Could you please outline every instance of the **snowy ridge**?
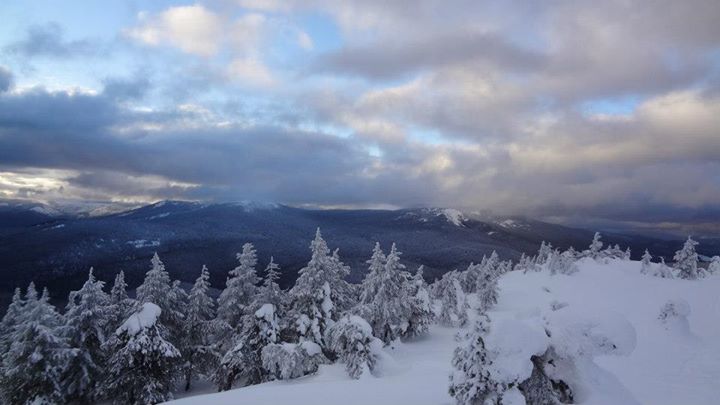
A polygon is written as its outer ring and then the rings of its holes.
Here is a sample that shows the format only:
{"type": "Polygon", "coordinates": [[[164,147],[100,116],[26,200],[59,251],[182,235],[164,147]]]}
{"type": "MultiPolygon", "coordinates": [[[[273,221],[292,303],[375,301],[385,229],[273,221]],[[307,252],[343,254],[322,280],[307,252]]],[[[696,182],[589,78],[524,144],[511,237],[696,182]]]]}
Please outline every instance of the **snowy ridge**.
{"type": "MultiPolygon", "coordinates": [[[[552,275],[545,271],[524,273],[516,270],[505,274],[499,280],[499,302],[488,314],[491,320],[487,345],[499,352],[495,369],[510,376],[526,376],[530,371],[529,354],[542,352],[550,342],[561,352],[575,355],[574,374],[565,378],[573,385],[574,403],[590,405],[625,404],[645,404],[664,405],[717,403],[716,384],[720,377],[720,308],[717,304],[717,292],[720,288],[720,276],[716,275],[697,281],[659,278],[641,274],[641,262],[615,259],[605,263],[583,258],[577,264],[579,271],[571,275],[552,275]],[[552,331],[552,338],[546,335],[546,330],[552,331]]],[[[393,405],[398,404],[433,405],[454,403],[447,390],[453,349],[457,346],[454,336],[458,329],[432,326],[427,337],[385,347],[375,375],[356,380],[347,377],[341,364],[323,365],[315,375],[292,381],[276,381],[223,392],[177,400],[177,404],[233,405],[243,403],[258,405],[322,405],[329,404],[366,405],[393,405]]],[[[470,308],[469,315],[475,316],[476,311],[470,308]]],[[[509,392],[507,399],[518,392],[509,392]]]]}

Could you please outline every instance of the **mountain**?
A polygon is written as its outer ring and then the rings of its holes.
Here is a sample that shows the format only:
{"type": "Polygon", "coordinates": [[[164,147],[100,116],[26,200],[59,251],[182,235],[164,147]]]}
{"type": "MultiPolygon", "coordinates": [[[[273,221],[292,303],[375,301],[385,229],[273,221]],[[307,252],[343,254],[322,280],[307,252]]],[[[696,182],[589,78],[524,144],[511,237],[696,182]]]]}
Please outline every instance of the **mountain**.
{"type": "MultiPolygon", "coordinates": [[[[39,205],[6,204],[0,207],[0,300],[6,300],[15,286],[26,286],[32,279],[41,286],[50,285],[56,299],[63,299],[69,290],[79,288],[92,265],[100,280],[111,281],[119,270],[124,270],[130,287],[138,286],[149,266],[149,259],[156,250],[173,276],[185,282],[193,282],[204,263],[210,268],[212,285],[222,289],[228,271],[236,266],[235,254],[245,242],[252,242],[258,250],[261,270],[272,254],[284,271],[281,283],[285,288],[292,284],[298,271],[309,259],[309,244],[318,226],[331,248],[339,248],[343,261],[352,267],[351,281],[361,281],[374,243],[378,240],[387,250],[394,241],[403,253],[403,261],[412,272],[421,264],[425,266],[425,276],[431,280],[452,269],[461,269],[496,250],[502,258],[516,259],[523,253],[534,254],[543,239],[560,248],[588,246],[594,231],[566,227],[520,217],[490,217],[486,215],[434,208],[390,210],[328,210],[302,209],[283,205],[252,202],[208,204],[174,201],[164,201],[123,212],[97,216],[70,214],[39,205]]],[[[607,243],[630,246],[636,258],[647,248],[655,255],[664,255],[667,261],[683,242],[617,234],[605,234],[602,239],[607,243]]],[[[719,240],[702,241],[698,251],[709,256],[718,252],[719,240]]]]}

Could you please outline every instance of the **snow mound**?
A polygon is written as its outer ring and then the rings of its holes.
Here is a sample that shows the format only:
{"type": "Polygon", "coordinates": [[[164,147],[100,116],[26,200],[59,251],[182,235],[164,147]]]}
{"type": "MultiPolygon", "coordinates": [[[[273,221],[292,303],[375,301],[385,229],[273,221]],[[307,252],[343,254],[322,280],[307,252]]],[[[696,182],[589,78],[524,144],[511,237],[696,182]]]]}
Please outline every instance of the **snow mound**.
{"type": "Polygon", "coordinates": [[[130,336],[134,336],[141,331],[155,325],[161,313],[161,309],[156,304],[150,303],[144,303],[142,307],[139,311],[132,315],[116,330],[116,334],[121,334],[126,331],[130,336]]]}
{"type": "Polygon", "coordinates": [[[629,355],[635,349],[637,342],[636,331],[632,324],[621,314],[612,312],[587,313],[569,308],[564,308],[547,315],[547,328],[552,334],[551,338],[554,346],[559,353],[575,357],[593,357],[599,355],[629,355]]]}
{"type": "Polygon", "coordinates": [[[538,323],[507,319],[503,319],[491,325],[489,334],[485,340],[486,347],[495,354],[491,372],[495,381],[501,381],[507,383],[522,381],[530,377],[533,367],[530,356],[541,355],[547,350],[549,339],[542,326],[538,323]]]}

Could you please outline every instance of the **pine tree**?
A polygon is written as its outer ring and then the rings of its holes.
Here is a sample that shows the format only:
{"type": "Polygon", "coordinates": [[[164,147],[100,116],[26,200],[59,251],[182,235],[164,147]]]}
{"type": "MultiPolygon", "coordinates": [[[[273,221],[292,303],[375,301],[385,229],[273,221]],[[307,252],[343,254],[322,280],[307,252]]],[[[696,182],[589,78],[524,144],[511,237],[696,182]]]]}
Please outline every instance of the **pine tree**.
{"type": "Polygon", "coordinates": [[[695,250],[695,246],[699,244],[690,237],[687,240],[684,244],[683,248],[676,252],[674,258],[674,267],[676,270],[679,278],[693,280],[699,278],[698,269],[698,256],[695,250]]]}
{"type": "Polygon", "coordinates": [[[601,250],[603,246],[603,242],[601,240],[601,235],[599,232],[595,232],[593,239],[589,247],[588,252],[588,256],[593,259],[597,259],[600,258],[601,250]]]}
{"type": "Polygon", "coordinates": [[[442,325],[455,327],[465,325],[468,319],[467,312],[469,307],[466,296],[458,279],[457,271],[453,271],[447,273],[440,279],[435,282],[433,286],[433,296],[440,301],[441,307],[436,315],[438,320],[442,325]]]}
{"type": "Polygon", "coordinates": [[[344,279],[349,272],[349,268],[341,262],[337,253],[331,254],[318,228],[315,237],[310,246],[312,256],[306,267],[299,271],[299,276],[294,287],[290,291],[290,297],[292,301],[292,315],[295,320],[296,329],[301,339],[313,342],[325,350],[324,337],[325,331],[338,317],[343,308],[352,305],[351,288],[344,279]]]}
{"type": "Polygon", "coordinates": [[[248,310],[257,292],[257,286],[259,279],[256,272],[257,258],[256,251],[251,243],[247,243],[243,245],[242,252],[236,255],[239,262],[239,266],[229,272],[230,277],[226,280],[226,287],[221,294],[218,300],[218,318],[226,322],[231,328],[235,328],[239,323],[242,317],[248,310]]]}
{"type": "Polygon", "coordinates": [[[25,302],[22,313],[14,330],[10,335],[11,346],[3,358],[3,374],[0,378],[0,386],[4,402],[14,404],[63,402],[62,376],[66,365],[71,358],[75,356],[77,351],[70,348],[66,340],[62,335],[62,318],[50,303],[48,292],[46,288],[39,299],[34,284],[30,283],[25,296],[25,302]]]}
{"type": "Polygon", "coordinates": [[[369,304],[373,302],[374,298],[378,293],[381,287],[381,275],[385,269],[386,257],[380,246],[379,242],[376,242],[371,258],[365,262],[369,265],[368,272],[363,280],[361,285],[360,304],[369,304]]]}
{"type": "Polygon", "coordinates": [[[543,265],[548,262],[553,251],[552,244],[542,241],[541,245],[538,251],[536,258],[536,264],[543,265]]]}
{"type": "Polygon", "coordinates": [[[631,250],[629,246],[625,251],[623,255],[623,259],[626,260],[631,260],[631,250]]]}
{"type": "Polygon", "coordinates": [[[64,393],[64,398],[69,401],[78,401],[82,403],[93,403],[97,398],[97,384],[103,378],[107,357],[107,353],[102,349],[106,339],[107,324],[111,320],[112,310],[109,297],[103,290],[104,282],[95,280],[92,267],[87,280],[79,291],[70,292],[65,317],[65,326],[62,332],[71,346],[79,351],[68,364],[63,377],[64,393]]]}
{"type": "Polygon", "coordinates": [[[209,377],[215,369],[219,361],[218,346],[212,341],[215,334],[214,325],[214,300],[207,295],[210,288],[209,277],[209,272],[206,266],[203,266],[200,275],[196,280],[188,296],[187,312],[184,320],[183,335],[181,350],[184,359],[185,391],[189,390],[194,376],[198,374],[209,377]]]}
{"type": "MultiPolygon", "coordinates": [[[[397,251],[395,243],[393,244],[382,268],[372,268],[376,263],[372,258],[369,262],[371,269],[362,285],[368,288],[362,292],[361,296],[365,302],[363,306],[363,315],[372,327],[373,334],[387,344],[398,338],[406,336],[407,328],[413,313],[413,300],[409,295],[411,288],[409,281],[410,275],[404,270],[405,266],[400,263],[401,252],[397,251]]],[[[372,257],[381,257],[382,252],[377,245],[372,257]]]]}
{"type": "Polygon", "coordinates": [[[174,345],[178,345],[182,334],[183,321],[184,315],[181,309],[185,308],[186,294],[180,287],[179,282],[171,282],[170,277],[158,255],[155,253],[151,261],[152,267],[146,274],[143,284],[137,288],[137,309],[141,308],[144,303],[152,303],[156,305],[161,309],[161,313],[159,321],[168,331],[167,339],[174,345]]]}
{"type": "Polygon", "coordinates": [[[346,315],[328,329],[327,339],[330,350],[336,353],[341,362],[345,364],[346,371],[351,378],[358,379],[364,374],[368,374],[372,372],[378,360],[378,353],[382,346],[382,342],[373,336],[371,326],[361,317],[354,315],[346,315]]]}
{"type": "Polygon", "coordinates": [[[159,322],[162,312],[161,308],[153,303],[147,302],[141,305],[138,311],[128,318],[108,341],[108,350],[112,355],[108,362],[107,375],[102,388],[103,394],[117,404],[135,404],[140,405],[160,403],[172,399],[172,389],[179,376],[178,371],[181,364],[181,355],[175,346],[165,339],[167,332],[159,322]]]}
{"type": "Polygon", "coordinates": [[[262,352],[265,347],[277,342],[279,331],[278,322],[273,304],[265,303],[253,313],[243,316],[241,330],[234,338],[234,345],[222,358],[219,369],[215,377],[218,386],[221,391],[231,389],[234,382],[243,377],[247,385],[256,384],[270,380],[270,373],[263,367],[262,352]]]}
{"type": "Polygon", "coordinates": [[[501,397],[506,388],[502,383],[495,381],[488,367],[493,363],[492,354],[486,348],[484,338],[489,330],[489,318],[485,315],[481,315],[476,322],[472,331],[465,336],[465,344],[455,349],[452,362],[453,370],[450,379],[449,394],[455,398],[458,405],[500,404],[501,397]]]}

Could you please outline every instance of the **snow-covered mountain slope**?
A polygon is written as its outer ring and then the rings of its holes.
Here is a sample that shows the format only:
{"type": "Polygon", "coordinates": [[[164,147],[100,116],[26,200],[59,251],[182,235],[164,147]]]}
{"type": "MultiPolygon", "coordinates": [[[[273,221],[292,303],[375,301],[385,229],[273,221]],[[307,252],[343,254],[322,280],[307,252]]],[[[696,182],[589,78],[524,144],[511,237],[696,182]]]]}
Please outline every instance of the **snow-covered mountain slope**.
{"type": "MultiPolygon", "coordinates": [[[[546,272],[532,273],[510,272],[501,277],[499,303],[490,313],[490,329],[509,322],[533,325],[552,323],[563,332],[564,345],[579,351],[586,350],[580,343],[582,336],[574,334],[576,324],[589,330],[602,329],[611,336],[613,355],[596,353],[575,363],[575,380],[571,383],[576,403],[604,405],[610,404],[697,405],[717,403],[717,383],[720,379],[720,282],[719,275],[696,281],[662,279],[640,274],[640,262],[616,260],[604,265],[584,258],[578,265],[580,272],[570,275],[551,275],[546,272]],[[681,309],[675,317],[660,320],[661,310],[671,300],[681,309]]],[[[455,403],[447,392],[452,354],[458,343],[453,339],[456,330],[435,326],[425,338],[386,349],[377,375],[355,380],[349,378],[340,364],[323,366],[316,375],[283,382],[272,382],[225,392],[189,397],[172,402],[179,405],[202,404],[225,405],[246,404],[261,405],[388,404],[440,405],[455,403]]],[[[507,336],[509,341],[522,342],[522,336],[507,336]]]]}

